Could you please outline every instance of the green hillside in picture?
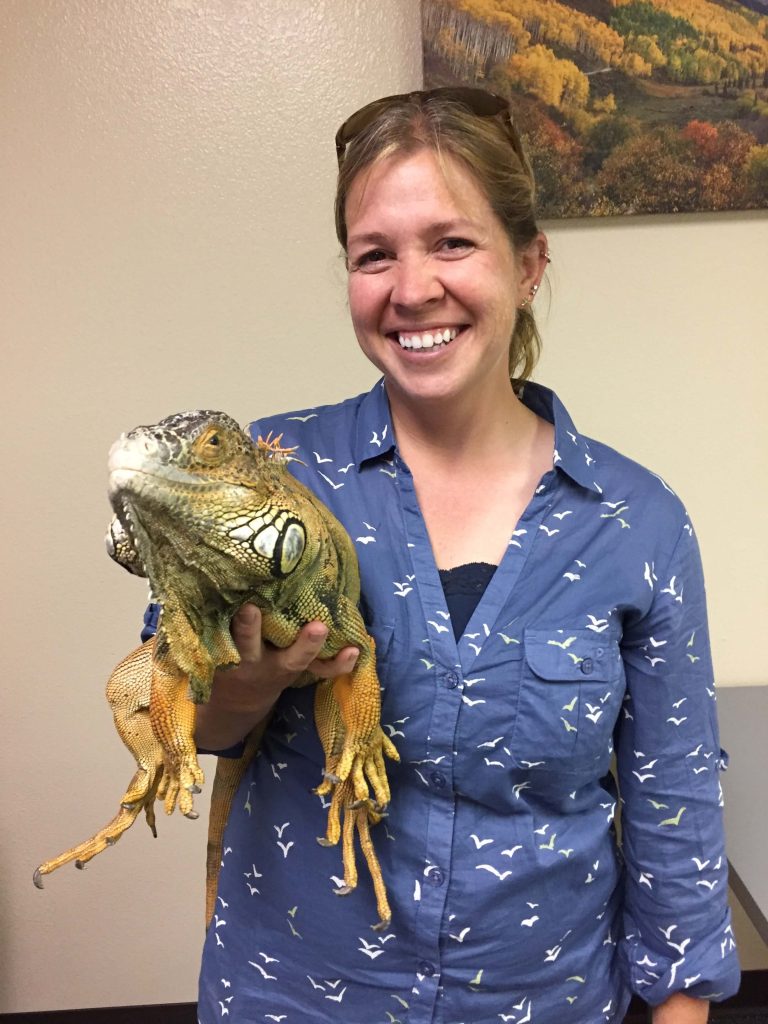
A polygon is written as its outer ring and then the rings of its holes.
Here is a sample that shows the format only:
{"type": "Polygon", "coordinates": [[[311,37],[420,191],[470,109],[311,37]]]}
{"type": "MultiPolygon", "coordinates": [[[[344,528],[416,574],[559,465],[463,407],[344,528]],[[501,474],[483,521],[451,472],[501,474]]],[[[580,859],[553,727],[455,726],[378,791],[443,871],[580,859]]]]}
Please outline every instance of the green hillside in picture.
{"type": "Polygon", "coordinates": [[[768,2],[762,0],[582,0],[422,0],[425,88],[469,83],[508,97],[533,163],[539,190],[539,208],[542,217],[559,217],[768,208],[768,2]]]}

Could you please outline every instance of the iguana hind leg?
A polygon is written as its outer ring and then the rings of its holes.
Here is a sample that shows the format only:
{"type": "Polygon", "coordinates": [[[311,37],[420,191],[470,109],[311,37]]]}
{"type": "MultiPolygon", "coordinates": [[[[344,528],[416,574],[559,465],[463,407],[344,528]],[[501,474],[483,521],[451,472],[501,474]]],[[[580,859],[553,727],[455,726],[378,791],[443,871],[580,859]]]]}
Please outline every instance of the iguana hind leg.
{"type": "Polygon", "coordinates": [[[35,884],[41,889],[43,876],[72,861],[80,867],[106,848],[115,844],[120,837],[133,823],[143,809],[152,832],[156,836],[154,802],[163,778],[163,752],[152,730],[149,715],[153,647],[154,641],[149,641],[120,662],[110,675],[106,688],[107,698],[112,708],[116,727],[121,738],[136,760],[138,767],[122,799],[119,811],[107,825],[87,840],[39,866],[34,875],[35,884]]]}

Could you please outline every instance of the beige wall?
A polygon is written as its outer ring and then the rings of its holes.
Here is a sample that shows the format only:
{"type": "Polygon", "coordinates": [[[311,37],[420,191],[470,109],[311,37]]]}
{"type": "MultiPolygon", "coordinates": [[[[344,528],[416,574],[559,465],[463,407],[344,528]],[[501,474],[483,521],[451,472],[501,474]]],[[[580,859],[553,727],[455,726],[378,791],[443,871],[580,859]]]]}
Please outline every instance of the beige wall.
{"type": "MultiPolygon", "coordinates": [[[[104,554],[106,450],[121,430],[188,407],[222,407],[243,421],[265,412],[340,398],[368,386],[375,375],[356,350],[345,312],[343,277],[332,230],[333,134],[341,118],[369,98],[420,84],[418,5],[410,0],[4,0],[0,5],[0,289],[3,409],[3,581],[7,671],[2,773],[5,811],[0,843],[0,1012],[193,1000],[202,931],[203,821],[162,820],[156,843],[142,823],[83,874],[66,867],[39,893],[30,884],[33,866],[99,827],[112,813],[133,766],[112,731],[102,689],[112,665],[134,644],[145,595],[143,584],[114,567],[104,554]]],[[[765,423],[758,389],[766,379],[768,217],[759,215],[552,225],[552,313],[544,321],[547,349],[539,377],[558,388],[581,427],[657,468],[681,490],[698,524],[710,585],[718,677],[723,684],[768,682],[761,632],[766,610],[765,566],[759,564],[765,491],[765,423]]]]}

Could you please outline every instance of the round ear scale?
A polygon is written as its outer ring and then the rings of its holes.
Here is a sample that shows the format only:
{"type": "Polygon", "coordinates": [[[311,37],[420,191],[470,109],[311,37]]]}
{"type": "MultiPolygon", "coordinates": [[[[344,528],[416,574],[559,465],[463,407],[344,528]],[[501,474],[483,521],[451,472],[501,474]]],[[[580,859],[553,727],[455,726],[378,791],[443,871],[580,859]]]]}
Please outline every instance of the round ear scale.
{"type": "Polygon", "coordinates": [[[283,536],[280,548],[280,571],[285,576],[291,573],[297,566],[304,552],[306,544],[306,534],[303,525],[298,522],[290,522],[287,527],[283,536]]]}

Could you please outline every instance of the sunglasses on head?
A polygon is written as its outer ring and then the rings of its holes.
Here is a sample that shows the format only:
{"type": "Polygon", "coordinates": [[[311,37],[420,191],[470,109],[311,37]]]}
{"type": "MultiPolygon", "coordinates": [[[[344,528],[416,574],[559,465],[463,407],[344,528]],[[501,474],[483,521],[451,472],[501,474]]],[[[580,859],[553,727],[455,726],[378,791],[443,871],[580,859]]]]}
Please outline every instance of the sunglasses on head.
{"type": "Polygon", "coordinates": [[[429,90],[419,90],[378,99],[366,105],[351,115],[341,126],[336,134],[335,141],[338,162],[341,167],[348,144],[389,108],[411,100],[418,100],[422,106],[433,98],[453,101],[464,106],[472,113],[480,118],[501,116],[501,121],[513,149],[524,167],[527,165],[519,135],[513,124],[508,102],[497,94],[470,87],[445,87],[429,90]]]}

